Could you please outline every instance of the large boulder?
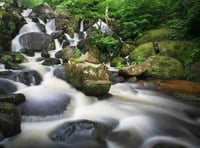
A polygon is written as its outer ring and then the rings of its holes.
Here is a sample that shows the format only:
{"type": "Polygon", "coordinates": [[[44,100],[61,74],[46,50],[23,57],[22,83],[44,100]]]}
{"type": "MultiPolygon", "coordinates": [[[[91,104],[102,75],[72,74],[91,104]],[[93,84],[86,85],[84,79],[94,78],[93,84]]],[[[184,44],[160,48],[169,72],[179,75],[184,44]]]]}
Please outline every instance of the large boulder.
{"type": "Polygon", "coordinates": [[[174,41],[164,40],[166,41],[162,41],[158,42],[159,52],[162,55],[168,56],[176,59],[182,62],[186,61],[184,60],[190,58],[191,54],[196,54],[196,56],[200,54],[200,53],[197,53],[200,52],[200,50],[197,52],[193,49],[198,49],[200,48],[200,44],[195,42],[181,41],[174,41]]]}
{"type": "Polygon", "coordinates": [[[137,47],[131,52],[129,56],[130,62],[132,62],[138,64],[142,63],[144,61],[149,57],[155,55],[154,47],[153,46],[152,42],[148,42],[150,43],[146,43],[141,45],[137,47]]]}
{"type": "Polygon", "coordinates": [[[148,59],[143,62],[143,63],[136,65],[131,65],[127,67],[125,67],[121,69],[120,68],[119,74],[126,78],[131,77],[137,76],[136,77],[141,75],[148,70],[151,65],[153,60],[151,59],[153,58],[148,58],[148,59]]]}
{"type": "Polygon", "coordinates": [[[103,96],[107,94],[110,88],[111,84],[111,83],[109,80],[108,69],[105,65],[101,64],[98,65],[90,63],[80,61],[71,59],[68,63],[65,64],[66,73],[66,77],[67,79],[73,86],[82,91],[87,95],[98,96],[103,96]]]}
{"type": "Polygon", "coordinates": [[[147,70],[145,74],[148,78],[149,77],[164,79],[182,79],[184,77],[184,73],[182,64],[177,60],[170,57],[164,56],[154,56],[150,57],[152,61],[150,66],[147,70]]]}
{"type": "Polygon", "coordinates": [[[79,147],[86,148],[104,148],[108,146],[106,146],[106,142],[105,140],[111,130],[109,130],[107,126],[103,124],[97,122],[86,120],[82,120],[78,121],[70,122],[65,123],[53,131],[51,132],[49,136],[51,140],[59,145],[61,145],[66,147],[81,148],[79,147]]]}
{"type": "Polygon", "coordinates": [[[11,40],[17,35],[20,28],[23,24],[21,18],[18,17],[18,15],[21,16],[17,13],[19,12],[11,11],[10,9],[7,13],[5,10],[1,10],[0,8],[0,51],[11,51],[11,40]]]}
{"type": "Polygon", "coordinates": [[[166,28],[159,28],[161,29],[157,29],[149,30],[143,33],[143,35],[136,41],[138,45],[143,44],[148,42],[152,42],[157,41],[165,40],[169,39],[171,31],[170,29],[166,28]]]}
{"type": "Polygon", "coordinates": [[[13,136],[17,134],[21,131],[20,124],[20,117],[15,107],[14,106],[14,105],[8,103],[4,103],[0,102],[0,136],[2,133],[3,137],[9,137],[13,136]]]}
{"type": "Polygon", "coordinates": [[[52,41],[52,37],[49,35],[45,33],[41,32],[31,32],[24,34],[19,37],[19,41],[22,46],[23,47],[27,49],[28,49],[38,52],[42,52],[44,50],[48,50],[50,48],[52,41]]]}
{"type": "Polygon", "coordinates": [[[68,46],[63,49],[64,50],[59,51],[55,54],[56,58],[60,58],[65,62],[66,62],[71,58],[78,58],[80,55],[81,54],[79,50],[75,47],[72,47],[68,46]]]}

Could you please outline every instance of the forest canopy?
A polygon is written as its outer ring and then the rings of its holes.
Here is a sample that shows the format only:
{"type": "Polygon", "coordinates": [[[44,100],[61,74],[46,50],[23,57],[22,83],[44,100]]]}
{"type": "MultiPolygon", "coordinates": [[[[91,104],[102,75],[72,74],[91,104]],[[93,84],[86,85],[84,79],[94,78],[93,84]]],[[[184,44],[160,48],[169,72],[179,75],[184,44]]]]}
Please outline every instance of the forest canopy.
{"type": "Polygon", "coordinates": [[[117,33],[125,39],[130,38],[134,38],[140,36],[143,31],[154,28],[158,27],[167,26],[173,30],[172,39],[188,39],[192,37],[200,37],[200,2],[199,0],[116,0],[68,0],[33,0],[31,1],[27,0],[23,0],[24,4],[29,7],[35,6],[45,2],[64,13],[71,15],[75,15],[80,18],[84,19],[99,18],[105,19],[108,17],[114,19],[121,24],[122,29],[117,33]],[[105,15],[105,11],[106,7],[108,10],[108,16],[105,15]]]}

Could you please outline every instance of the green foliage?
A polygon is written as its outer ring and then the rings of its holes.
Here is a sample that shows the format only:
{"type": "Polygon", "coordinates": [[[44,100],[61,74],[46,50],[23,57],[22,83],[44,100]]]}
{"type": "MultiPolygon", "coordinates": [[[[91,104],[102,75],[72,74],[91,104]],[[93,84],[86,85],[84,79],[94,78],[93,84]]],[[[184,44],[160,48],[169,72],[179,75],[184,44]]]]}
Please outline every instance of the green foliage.
{"type": "Polygon", "coordinates": [[[23,5],[27,6],[25,7],[33,8],[34,7],[42,4],[45,3],[45,0],[23,0],[23,5]]]}
{"type": "Polygon", "coordinates": [[[118,53],[118,48],[120,43],[119,40],[114,38],[115,37],[109,36],[104,34],[99,31],[92,37],[92,40],[93,44],[97,46],[100,50],[101,51],[106,53],[110,53],[111,55],[111,53],[115,55],[118,53]]]}
{"type": "Polygon", "coordinates": [[[10,55],[6,55],[4,56],[3,56],[1,60],[3,62],[1,63],[7,64],[12,62],[12,57],[10,55]]]}
{"type": "Polygon", "coordinates": [[[3,56],[1,60],[2,62],[2,63],[6,64],[13,63],[21,63],[27,60],[23,55],[18,52],[12,52],[11,55],[7,55],[3,56]]]}

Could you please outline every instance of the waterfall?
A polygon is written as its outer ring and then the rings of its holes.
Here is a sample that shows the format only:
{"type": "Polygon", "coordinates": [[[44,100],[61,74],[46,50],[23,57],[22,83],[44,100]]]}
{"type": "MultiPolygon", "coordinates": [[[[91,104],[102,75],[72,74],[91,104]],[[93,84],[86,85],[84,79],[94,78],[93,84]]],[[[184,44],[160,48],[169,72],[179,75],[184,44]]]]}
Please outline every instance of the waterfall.
{"type": "MultiPolygon", "coordinates": [[[[112,84],[108,95],[103,98],[99,98],[91,96],[87,96],[80,91],[74,88],[65,80],[56,77],[54,73],[58,66],[48,66],[42,65],[41,51],[37,51],[33,57],[26,56],[28,62],[20,63],[24,71],[35,71],[42,77],[42,81],[37,85],[28,86],[22,83],[11,80],[5,80],[16,86],[17,90],[12,93],[23,93],[27,100],[16,107],[22,113],[21,133],[13,137],[0,142],[0,147],[11,148],[27,148],[44,147],[48,148],[67,147],[71,148],[82,147],[89,147],[100,148],[104,147],[109,148],[147,148],[156,147],[157,144],[166,144],[191,148],[198,148],[200,144],[200,120],[199,116],[200,110],[196,107],[185,103],[181,101],[147,88],[151,88],[151,84],[144,83],[128,82],[112,84]],[[72,125],[83,120],[91,121],[84,130],[83,128],[84,124],[73,126],[72,125]],[[51,138],[51,133],[58,129],[58,135],[54,137],[55,139],[51,138]],[[92,124],[94,122],[103,126],[99,129],[96,125],[93,128],[92,124]],[[68,129],[60,130],[57,127],[63,126],[68,129]],[[108,135],[103,135],[104,126],[108,135]],[[87,129],[94,128],[94,134],[87,129]],[[66,135],[60,137],[59,133],[66,135]],[[94,136],[95,142],[90,136],[94,136]],[[67,135],[68,130],[72,133],[67,135]],[[56,139],[58,137],[58,141],[52,141],[56,139]],[[69,135],[73,137],[68,138],[69,135]],[[84,139],[86,142],[84,146],[84,139]],[[77,128],[77,131],[73,131],[77,128]],[[73,136],[77,136],[75,139],[73,136]]],[[[21,28],[19,34],[12,41],[12,51],[19,51],[23,48],[19,41],[19,37],[24,34],[31,32],[40,32],[45,31],[46,35],[56,32],[55,23],[55,18],[44,23],[41,19],[39,23],[29,22],[21,28]],[[45,30],[42,29],[44,26],[45,30]]],[[[100,20],[92,26],[101,29],[102,32],[107,34],[112,32],[107,24],[100,20]]],[[[78,32],[71,38],[66,32],[65,37],[70,42],[70,46],[76,46],[81,39],[78,32]]],[[[54,58],[56,52],[62,50],[62,46],[57,38],[55,41],[56,48],[48,53],[54,58]]],[[[83,19],[80,23],[80,32],[84,33],[83,19]]],[[[116,68],[109,67],[110,72],[119,72],[116,68]]],[[[2,64],[0,64],[0,71],[6,70],[2,64]]],[[[25,16],[28,16],[25,11],[25,16]]]]}

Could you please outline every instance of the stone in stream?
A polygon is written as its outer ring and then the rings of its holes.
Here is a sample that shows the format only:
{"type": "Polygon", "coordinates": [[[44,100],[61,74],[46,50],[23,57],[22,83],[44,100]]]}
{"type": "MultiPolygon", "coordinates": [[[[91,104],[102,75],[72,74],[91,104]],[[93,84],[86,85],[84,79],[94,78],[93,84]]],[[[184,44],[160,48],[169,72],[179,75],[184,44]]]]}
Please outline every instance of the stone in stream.
{"type": "Polygon", "coordinates": [[[42,78],[38,72],[33,70],[29,71],[27,71],[15,72],[7,71],[6,73],[6,71],[3,73],[0,72],[1,77],[3,78],[10,79],[14,81],[23,83],[29,86],[34,85],[39,85],[41,83],[42,79],[42,78]]]}
{"type": "Polygon", "coordinates": [[[42,65],[51,66],[61,64],[61,63],[60,59],[56,58],[46,58],[42,64],[42,65]]]}
{"type": "Polygon", "coordinates": [[[0,95],[0,103],[3,102],[11,103],[15,105],[17,105],[25,101],[25,96],[22,94],[11,94],[7,95],[0,95]]]}
{"type": "Polygon", "coordinates": [[[107,147],[105,139],[109,133],[112,129],[113,128],[109,129],[106,125],[96,122],[87,120],[79,120],[81,121],[77,121],[65,123],[53,131],[51,132],[49,136],[52,141],[56,143],[60,146],[74,148],[103,148],[107,147]]]}
{"type": "Polygon", "coordinates": [[[65,64],[66,75],[66,79],[76,88],[82,91],[87,95],[92,96],[103,96],[107,95],[111,85],[111,83],[109,79],[108,69],[105,65],[101,64],[98,64],[100,65],[84,62],[87,61],[87,60],[83,58],[78,58],[80,59],[73,59],[69,60],[69,62],[65,64]],[[84,59],[84,61],[80,60],[83,59],[84,59]]]}
{"type": "Polygon", "coordinates": [[[2,103],[1,101],[0,106],[0,132],[1,138],[10,137],[15,135],[19,133],[20,133],[21,130],[20,125],[20,118],[19,114],[14,106],[15,105],[13,105],[9,103],[2,103]],[[2,136],[4,137],[1,137],[2,136]]]}
{"type": "Polygon", "coordinates": [[[12,93],[16,91],[17,91],[17,87],[9,81],[4,79],[1,79],[0,77],[0,92],[3,92],[3,94],[7,94],[12,93]]]}

